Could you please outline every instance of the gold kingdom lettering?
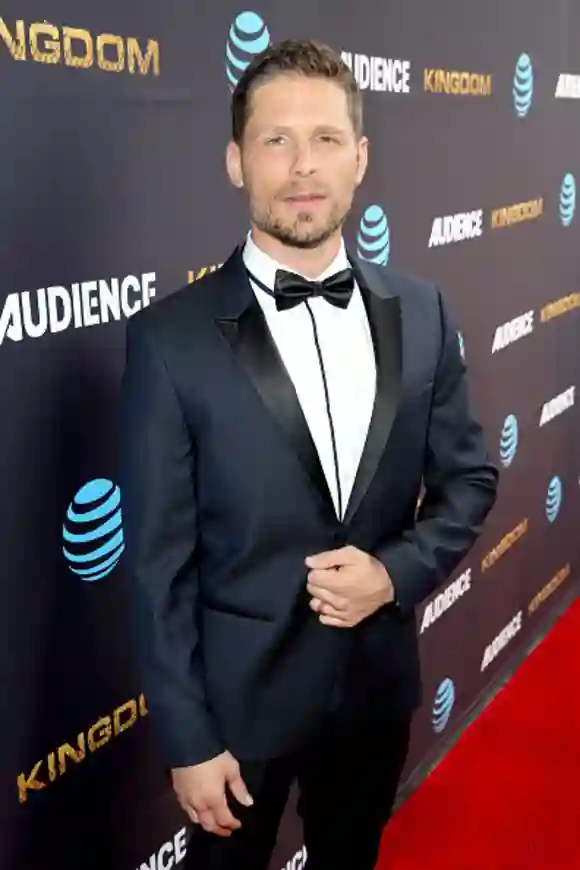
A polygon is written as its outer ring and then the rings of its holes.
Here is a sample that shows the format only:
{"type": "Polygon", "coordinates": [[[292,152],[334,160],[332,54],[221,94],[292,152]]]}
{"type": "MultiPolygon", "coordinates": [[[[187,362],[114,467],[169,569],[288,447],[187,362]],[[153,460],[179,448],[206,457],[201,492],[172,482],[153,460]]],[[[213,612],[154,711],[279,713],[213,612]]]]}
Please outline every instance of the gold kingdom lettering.
{"type": "Polygon", "coordinates": [[[56,764],[56,755],[54,752],[50,752],[47,758],[48,765],[49,771],[49,778],[51,782],[55,781],[58,775],[56,764]]]}
{"type": "Polygon", "coordinates": [[[524,519],[517,527],[507,534],[504,537],[496,547],[491,552],[486,555],[482,561],[482,571],[483,573],[499,560],[528,530],[528,519],[524,519]]]}
{"type": "Polygon", "coordinates": [[[204,266],[200,268],[196,274],[194,270],[188,270],[187,275],[187,283],[192,283],[203,278],[207,274],[212,273],[218,270],[224,263],[218,263],[204,266]]]}
{"type": "Polygon", "coordinates": [[[574,293],[546,305],[541,311],[541,321],[545,323],[554,318],[580,307],[580,293],[574,293]]]}
{"type": "Polygon", "coordinates": [[[0,36],[14,60],[27,60],[27,44],[30,51],[30,59],[41,63],[54,65],[64,62],[66,66],[79,69],[90,69],[95,63],[95,41],[97,62],[100,70],[120,73],[127,69],[132,74],[137,73],[144,75],[151,73],[157,77],[160,73],[160,49],[158,40],[149,38],[143,48],[136,37],[124,38],[120,35],[105,33],[93,36],[87,29],[62,26],[62,37],[59,27],[45,21],[26,24],[24,20],[17,20],[11,31],[4,20],[0,17],[0,36]]]}
{"type": "Polygon", "coordinates": [[[67,759],[71,759],[77,764],[85,760],[87,755],[87,743],[90,752],[95,752],[111,740],[112,736],[117,736],[131,727],[137,722],[138,718],[146,716],[148,711],[144,694],[142,692],[137,699],[131,699],[116,708],[111,716],[104,716],[91,726],[87,733],[80,732],[77,737],[77,746],[65,742],[55,751],[50,752],[47,757],[48,781],[43,782],[38,775],[44,761],[39,761],[27,777],[24,773],[18,774],[17,781],[20,803],[27,802],[29,791],[42,789],[68,771],[67,759]]]}
{"type": "Polygon", "coordinates": [[[19,802],[24,803],[28,800],[28,790],[39,790],[45,788],[46,784],[36,778],[43,762],[39,761],[34,767],[31,773],[26,778],[23,773],[19,774],[17,780],[19,795],[19,802]]]}
{"type": "Polygon", "coordinates": [[[492,75],[453,70],[431,69],[425,68],[424,73],[424,90],[430,92],[476,96],[489,96],[492,92],[492,75]]]}
{"type": "Polygon", "coordinates": [[[571,566],[568,564],[563,567],[537,595],[532,600],[528,607],[529,614],[535,612],[559,587],[570,575],[571,571],[571,566]]]}
{"type": "Polygon", "coordinates": [[[5,43],[11,56],[15,60],[23,61],[26,60],[26,37],[25,24],[23,20],[16,20],[16,37],[12,36],[5,23],[4,19],[0,18],[0,36],[5,43]]]}
{"type": "Polygon", "coordinates": [[[496,228],[514,225],[523,221],[537,219],[543,212],[543,198],[513,205],[491,211],[491,222],[492,228],[496,228]]]}
{"type": "Polygon", "coordinates": [[[160,64],[159,59],[159,45],[158,41],[152,39],[148,39],[146,53],[144,55],[136,38],[130,36],[127,40],[128,62],[129,73],[134,73],[136,64],[141,75],[147,75],[149,68],[153,64],[153,72],[157,77],[160,73],[159,68],[160,64]]]}
{"type": "Polygon", "coordinates": [[[132,699],[115,710],[113,714],[113,727],[114,735],[117,736],[135,723],[138,717],[137,705],[134,699],[132,699]],[[123,723],[121,721],[121,714],[126,711],[130,712],[129,719],[123,723]]]}
{"type": "Polygon", "coordinates": [[[76,764],[84,760],[86,756],[86,750],[85,735],[81,732],[78,736],[78,748],[76,751],[68,742],[62,745],[57,749],[59,764],[59,774],[62,776],[66,771],[66,757],[71,758],[76,764]]]}
{"type": "Polygon", "coordinates": [[[88,736],[89,749],[92,753],[104,745],[111,739],[112,733],[112,725],[110,715],[102,718],[89,729],[88,736]]]}
{"type": "Polygon", "coordinates": [[[58,64],[61,59],[61,47],[59,41],[59,31],[57,27],[49,24],[39,23],[30,24],[29,32],[30,52],[33,60],[41,63],[58,64]],[[44,37],[43,42],[43,51],[39,46],[39,37],[44,37]]]}
{"type": "Polygon", "coordinates": [[[63,27],[63,34],[64,60],[67,66],[75,68],[89,68],[93,66],[94,60],[93,42],[90,34],[87,30],[68,27],[63,27]],[[82,43],[84,47],[84,54],[77,54],[73,53],[73,41],[82,43]]]}
{"type": "Polygon", "coordinates": [[[105,71],[118,72],[122,72],[125,67],[125,47],[124,42],[121,37],[111,34],[100,34],[97,39],[97,59],[99,68],[105,71]],[[113,46],[116,54],[116,60],[110,60],[105,57],[105,46],[113,46]]]}
{"type": "Polygon", "coordinates": [[[492,94],[492,74],[487,75],[482,77],[481,86],[481,94],[487,96],[492,94]]]}

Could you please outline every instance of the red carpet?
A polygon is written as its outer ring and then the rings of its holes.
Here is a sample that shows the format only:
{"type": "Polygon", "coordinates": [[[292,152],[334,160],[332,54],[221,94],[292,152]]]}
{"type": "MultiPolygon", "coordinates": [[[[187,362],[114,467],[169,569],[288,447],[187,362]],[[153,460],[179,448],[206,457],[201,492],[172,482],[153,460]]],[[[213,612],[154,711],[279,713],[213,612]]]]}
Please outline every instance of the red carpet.
{"type": "Polygon", "coordinates": [[[378,870],[530,870],[577,870],[580,866],[580,599],[558,621],[481,716],[469,727],[452,750],[396,814],[385,831],[378,870]]]}

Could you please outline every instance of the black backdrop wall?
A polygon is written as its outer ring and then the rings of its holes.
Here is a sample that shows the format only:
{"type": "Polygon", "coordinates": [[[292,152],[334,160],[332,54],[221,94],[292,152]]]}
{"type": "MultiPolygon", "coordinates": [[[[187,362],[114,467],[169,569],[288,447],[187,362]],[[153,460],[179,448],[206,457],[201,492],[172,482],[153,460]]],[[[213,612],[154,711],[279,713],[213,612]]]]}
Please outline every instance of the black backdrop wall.
{"type": "MultiPolygon", "coordinates": [[[[257,1],[250,11],[227,0],[78,3],[71,0],[7,0],[0,7],[0,104],[4,121],[0,146],[0,349],[1,681],[3,693],[0,752],[1,868],[35,870],[54,860],[62,869],[161,870],[180,864],[185,851],[185,820],[163,779],[150,736],[146,704],[136,680],[121,605],[123,570],[122,496],[117,487],[116,407],[124,354],[124,319],[221,263],[247,230],[244,204],[226,183],[222,154],[228,135],[229,89],[252,54],[282,36],[318,36],[344,52],[364,88],[367,128],[372,144],[371,166],[347,228],[347,242],[363,256],[438,281],[451,301],[471,377],[474,402],[503,473],[500,496],[481,540],[445,588],[419,609],[426,703],[416,716],[406,780],[443,741],[578,583],[579,425],[576,397],[580,295],[576,179],[580,179],[580,5],[572,0],[495,0],[467,4],[454,0],[323,4],[257,1]]],[[[299,822],[289,805],[272,869],[300,870],[304,862],[299,822]]]]}

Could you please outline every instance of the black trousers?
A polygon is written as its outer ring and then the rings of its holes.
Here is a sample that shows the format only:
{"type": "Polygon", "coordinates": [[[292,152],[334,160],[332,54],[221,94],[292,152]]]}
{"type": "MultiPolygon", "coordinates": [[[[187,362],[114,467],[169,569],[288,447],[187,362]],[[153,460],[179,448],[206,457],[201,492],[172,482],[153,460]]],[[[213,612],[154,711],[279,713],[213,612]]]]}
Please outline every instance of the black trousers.
{"type": "Polygon", "coordinates": [[[308,870],[373,870],[377,859],[382,831],[391,814],[401,773],[407,756],[410,732],[410,718],[394,720],[379,725],[375,722],[344,723],[331,716],[320,728],[309,744],[297,752],[266,761],[239,761],[242,775],[254,800],[253,806],[245,808],[228,791],[228,803],[243,826],[224,839],[195,825],[183,868],[194,870],[267,870],[292,783],[297,779],[299,795],[297,809],[303,823],[308,870]]]}

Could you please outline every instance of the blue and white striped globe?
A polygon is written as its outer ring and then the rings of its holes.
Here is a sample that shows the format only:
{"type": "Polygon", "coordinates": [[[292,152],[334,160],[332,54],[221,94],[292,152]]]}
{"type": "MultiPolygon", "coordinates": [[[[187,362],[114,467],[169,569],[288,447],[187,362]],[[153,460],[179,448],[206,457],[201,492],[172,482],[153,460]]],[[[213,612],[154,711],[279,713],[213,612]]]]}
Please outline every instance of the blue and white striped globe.
{"type": "Polygon", "coordinates": [[[512,414],[507,417],[504,423],[501,434],[500,443],[500,459],[503,465],[507,468],[512,463],[515,457],[517,450],[519,438],[519,434],[517,418],[512,414]]]}
{"type": "Polygon", "coordinates": [[[566,227],[570,226],[574,217],[576,205],[576,182],[573,173],[567,173],[564,177],[561,185],[559,201],[559,211],[561,223],[566,227]]]}
{"type": "Polygon", "coordinates": [[[263,19],[256,13],[252,11],[245,11],[237,15],[230,28],[226,48],[226,75],[229,82],[230,90],[234,89],[246,68],[255,56],[263,52],[270,45],[270,33],[263,19]]]}
{"type": "Polygon", "coordinates": [[[546,515],[550,523],[554,523],[557,518],[562,504],[563,488],[561,478],[555,475],[550,482],[546,499],[546,515]]]}
{"type": "Polygon", "coordinates": [[[444,730],[448,723],[455,703],[455,687],[453,681],[449,678],[445,678],[439,686],[436,692],[432,713],[432,726],[435,733],[440,733],[444,730]]]}
{"type": "Polygon", "coordinates": [[[79,489],[68,508],[62,530],[64,543],[63,552],[71,571],[83,580],[92,582],[103,578],[112,572],[118,563],[124,548],[120,489],[111,480],[98,478],[89,482],[79,489]]]}
{"type": "Polygon", "coordinates": [[[380,205],[375,204],[367,207],[361,220],[357,237],[357,253],[364,260],[384,266],[388,263],[390,251],[390,232],[386,213],[380,205]]]}
{"type": "Polygon", "coordinates": [[[534,88],[534,79],[532,63],[528,53],[522,53],[518,59],[514,75],[513,84],[513,95],[515,111],[519,118],[524,118],[528,113],[532,105],[534,88]]]}

